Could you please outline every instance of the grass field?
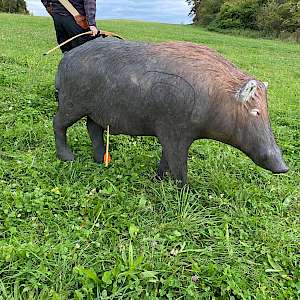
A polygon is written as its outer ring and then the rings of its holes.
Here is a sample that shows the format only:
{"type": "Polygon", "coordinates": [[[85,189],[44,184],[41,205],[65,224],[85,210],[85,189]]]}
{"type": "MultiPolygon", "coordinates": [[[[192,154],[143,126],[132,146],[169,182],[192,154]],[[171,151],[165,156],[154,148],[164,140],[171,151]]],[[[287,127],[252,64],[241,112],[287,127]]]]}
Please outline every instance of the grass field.
{"type": "Polygon", "coordinates": [[[299,128],[300,106],[300,45],[266,40],[257,40],[212,33],[196,27],[127,21],[99,21],[101,28],[119,33],[128,39],[149,41],[182,40],[205,44],[217,50],[240,67],[269,83],[269,109],[274,132],[290,170],[288,174],[276,176],[258,167],[236,149],[213,141],[198,141],[192,145],[189,155],[189,188],[179,190],[170,178],[161,183],[153,180],[161,149],[155,138],[133,138],[126,136],[114,136],[111,140],[112,163],[108,169],[93,162],[90,142],[83,121],[73,126],[69,133],[70,143],[77,157],[75,163],[63,163],[56,160],[52,124],[52,118],[56,110],[54,91],[54,75],[61,56],[59,52],[46,57],[41,54],[56,45],[51,19],[47,18],[0,14],[0,192],[0,299],[265,299],[300,299],[300,135],[299,128]]]}

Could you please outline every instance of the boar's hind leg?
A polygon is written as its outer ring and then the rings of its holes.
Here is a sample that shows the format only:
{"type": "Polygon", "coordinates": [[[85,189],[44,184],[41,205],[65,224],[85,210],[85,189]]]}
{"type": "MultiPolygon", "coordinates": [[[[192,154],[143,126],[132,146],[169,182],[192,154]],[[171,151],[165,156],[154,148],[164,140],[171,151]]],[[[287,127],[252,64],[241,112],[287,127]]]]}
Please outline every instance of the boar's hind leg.
{"type": "Polygon", "coordinates": [[[70,149],[67,143],[67,137],[66,135],[68,127],[69,127],[77,121],[82,117],[81,115],[76,117],[74,116],[70,116],[70,114],[64,114],[60,109],[56,114],[53,121],[53,125],[54,129],[56,146],[57,156],[60,160],[65,161],[73,161],[74,159],[74,155],[70,149]]]}
{"type": "Polygon", "coordinates": [[[87,117],[87,128],[92,142],[93,148],[94,158],[97,163],[99,163],[103,162],[103,161],[105,150],[103,138],[103,128],[92,120],[90,117],[87,117]]]}

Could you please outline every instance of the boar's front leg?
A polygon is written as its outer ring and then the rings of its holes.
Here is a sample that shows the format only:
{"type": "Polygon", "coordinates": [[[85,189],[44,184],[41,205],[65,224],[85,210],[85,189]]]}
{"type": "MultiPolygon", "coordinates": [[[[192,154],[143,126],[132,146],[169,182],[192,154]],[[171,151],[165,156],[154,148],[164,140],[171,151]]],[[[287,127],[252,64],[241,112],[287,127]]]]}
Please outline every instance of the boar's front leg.
{"type": "Polygon", "coordinates": [[[162,157],[160,161],[156,177],[159,180],[163,180],[164,177],[169,168],[167,159],[165,153],[164,149],[162,152],[162,157]]]}
{"type": "Polygon", "coordinates": [[[87,126],[88,132],[92,142],[93,148],[94,158],[97,163],[99,163],[103,162],[104,157],[105,149],[103,138],[103,128],[92,120],[90,117],[87,117],[87,126]]]}
{"type": "Polygon", "coordinates": [[[185,185],[187,181],[187,166],[188,150],[192,142],[188,139],[181,137],[170,137],[170,133],[169,136],[160,137],[160,141],[162,145],[163,149],[163,155],[161,163],[158,172],[158,176],[162,171],[166,171],[166,168],[169,167],[171,174],[174,180],[178,181],[181,186],[185,185]]]}

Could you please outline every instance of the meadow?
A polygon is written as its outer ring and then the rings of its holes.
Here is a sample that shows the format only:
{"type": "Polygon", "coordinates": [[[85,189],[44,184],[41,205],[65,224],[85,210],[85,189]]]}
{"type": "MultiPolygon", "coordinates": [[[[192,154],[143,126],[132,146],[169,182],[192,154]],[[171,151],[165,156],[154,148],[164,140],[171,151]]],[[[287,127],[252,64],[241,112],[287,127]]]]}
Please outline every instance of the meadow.
{"type": "Polygon", "coordinates": [[[189,151],[189,186],[180,190],[169,177],[163,182],[154,181],[154,177],[161,150],[156,138],[117,136],[111,138],[112,162],[108,168],[93,162],[91,144],[83,120],[69,129],[69,140],[77,158],[74,163],[63,163],[56,159],[52,123],[52,119],[57,107],[54,92],[54,77],[61,55],[59,51],[46,57],[42,54],[56,45],[51,18],[0,14],[0,260],[0,299],[249,299],[300,299],[300,127],[300,44],[224,35],[185,25],[172,25],[131,21],[97,21],[102,29],[116,32],[128,39],[155,42],[170,40],[181,40],[204,44],[216,50],[244,70],[269,83],[269,110],[273,130],[290,170],[286,175],[274,175],[260,168],[238,150],[217,142],[204,140],[195,142],[189,151]]]}

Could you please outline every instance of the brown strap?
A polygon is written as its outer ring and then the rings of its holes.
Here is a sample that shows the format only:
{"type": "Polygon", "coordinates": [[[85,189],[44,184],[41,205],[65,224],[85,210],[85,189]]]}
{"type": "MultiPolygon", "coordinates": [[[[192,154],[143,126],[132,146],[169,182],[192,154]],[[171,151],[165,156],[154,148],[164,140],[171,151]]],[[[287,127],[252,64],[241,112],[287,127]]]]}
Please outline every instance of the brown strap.
{"type": "Polygon", "coordinates": [[[78,25],[85,30],[89,29],[89,27],[86,17],[81,15],[78,15],[74,17],[75,20],[78,25]]]}
{"type": "Polygon", "coordinates": [[[80,14],[74,6],[67,0],[58,0],[69,12],[74,18],[76,22],[79,26],[85,30],[89,29],[89,26],[85,16],[80,15],[80,14]]]}

